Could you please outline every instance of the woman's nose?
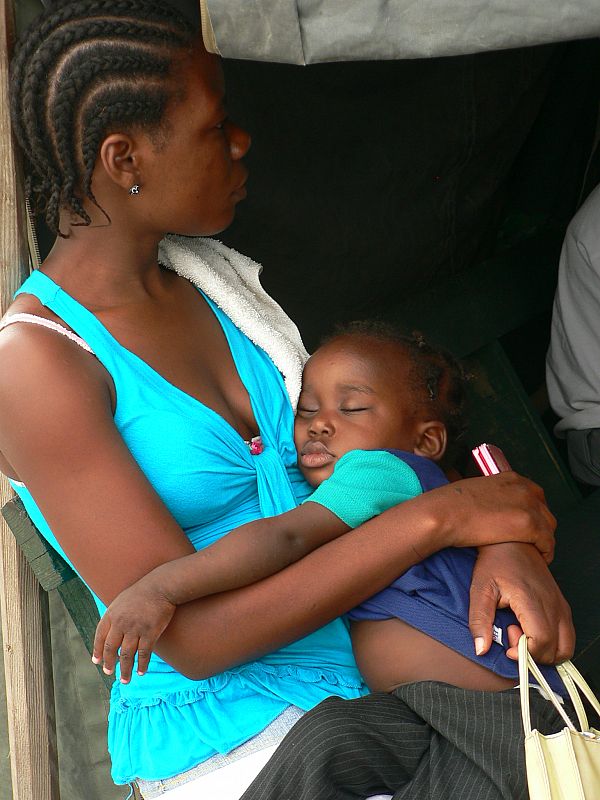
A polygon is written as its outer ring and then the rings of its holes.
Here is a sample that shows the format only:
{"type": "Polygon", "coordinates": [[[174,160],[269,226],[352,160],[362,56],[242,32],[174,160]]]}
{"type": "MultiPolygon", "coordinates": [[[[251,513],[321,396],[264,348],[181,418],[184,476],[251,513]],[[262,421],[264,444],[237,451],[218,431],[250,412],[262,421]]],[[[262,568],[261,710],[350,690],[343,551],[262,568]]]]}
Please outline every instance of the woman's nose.
{"type": "Polygon", "coordinates": [[[229,142],[231,157],[234,160],[238,160],[244,157],[250,148],[251,142],[250,134],[242,128],[236,125],[235,123],[228,121],[227,124],[227,130],[229,142]]]}

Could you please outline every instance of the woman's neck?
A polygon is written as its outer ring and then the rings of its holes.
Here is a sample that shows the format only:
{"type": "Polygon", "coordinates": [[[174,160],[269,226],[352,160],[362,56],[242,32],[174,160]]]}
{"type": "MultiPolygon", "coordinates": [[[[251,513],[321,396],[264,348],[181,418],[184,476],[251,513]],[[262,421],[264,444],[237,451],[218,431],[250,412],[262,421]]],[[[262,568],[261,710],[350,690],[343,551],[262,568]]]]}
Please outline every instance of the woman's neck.
{"type": "Polygon", "coordinates": [[[89,308],[97,311],[122,305],[139,299],[144,295],[151,294],[163,284],[164,271],[158,265],[158,237],[154,235],[134,235],[129,231],[121,231],[118,223],[105,223],[101,225],[71,227],[69,238],[58,237],[50,253],[42,266],[42,270],[68,292],[89,308]]]}

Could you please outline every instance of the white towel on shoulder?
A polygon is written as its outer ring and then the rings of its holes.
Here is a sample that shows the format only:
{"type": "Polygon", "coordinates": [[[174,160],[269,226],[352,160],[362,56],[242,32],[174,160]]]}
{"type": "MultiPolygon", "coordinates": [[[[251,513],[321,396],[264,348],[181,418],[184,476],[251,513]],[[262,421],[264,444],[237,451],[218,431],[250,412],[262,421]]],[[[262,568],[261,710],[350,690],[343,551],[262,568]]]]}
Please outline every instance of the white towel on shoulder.
{"type": "Polygon", "coordinates": [[[259,277],[262,267],[250,259],[216,240],[208,238],[194,238],[170,235],[163,239],[159,247],[159,262],[191,281],[225,312],[239,329],[252,341],[266,352],[283,375],[288,393],[295,411],[301,385],[302,370],[308,355],[296,326],[277,303],[269,296],[260,284],[259,277]]]}

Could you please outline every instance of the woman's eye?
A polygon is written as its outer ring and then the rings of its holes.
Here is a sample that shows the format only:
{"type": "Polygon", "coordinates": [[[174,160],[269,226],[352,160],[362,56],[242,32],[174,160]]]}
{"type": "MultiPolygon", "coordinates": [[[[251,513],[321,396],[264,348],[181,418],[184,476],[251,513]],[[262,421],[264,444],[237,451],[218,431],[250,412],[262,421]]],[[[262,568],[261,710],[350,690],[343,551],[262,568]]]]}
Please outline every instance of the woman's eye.
{"type": "Polygon", "coordinates": [[[226,117],[215,126],[218,130],[222,130],[224,129],[227,122],[228,118],[226,117]]]}

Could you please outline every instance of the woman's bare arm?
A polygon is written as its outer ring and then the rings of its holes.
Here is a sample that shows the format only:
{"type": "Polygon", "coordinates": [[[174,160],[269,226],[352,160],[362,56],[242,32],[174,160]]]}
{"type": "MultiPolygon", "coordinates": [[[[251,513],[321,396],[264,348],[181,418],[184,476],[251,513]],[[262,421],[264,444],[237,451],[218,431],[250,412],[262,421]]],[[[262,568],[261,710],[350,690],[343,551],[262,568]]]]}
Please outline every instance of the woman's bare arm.
{"type": "MultiPolygon", "coordinates": [[[[538,488],[513,473],[502,483],[495,478],[479,478],[463,482],[460,497],[452,496],[452,487],[442,487],[408,501],[319,549],[280,573],[245,589],[205,599],[181,608],[174,622],[184,638],[192,636],[199,623],[203,631],[217,630],[226,641],[203,640],[189,666],[191,677],[200,678],[210,674],[216,663],[219,671],[240,660],[240,650],[258,657],[266,650],[258,644],[268,640],[272,646],[280,646],[313,630],[388,585],[407,568],[441,547],[439,540],[440,529],[455,527],[469,537],[468,529],[497,525],[498,535],[546,526],[553,528],[550,515],[538,499],[538,488]],[[505,516],[490,510],[490,505],[505,506],[505,516]],[[431,541],[438,541],[438,547],[431,547],[431,541]],[[398,553],[399,539],[404,545],[398,553]]],[[[569,657],[574,648],[574,634],[569,608],[538,551],[529,544],[509,543],[481,548],[486,570],[479,573],[482,579],[471,592],[471,608],[479,627],[472,628],[475,636],[492,629],[496,605],[490,602],[490,585],[498,581],[503,587],[502,597],[510,596],[517,604],[516,613],[540,659],[551,664],[569,657]]],[[[161,653],[169,662],[168,642],[161,653]]],[[[455,539],[443,542],[443,546],[459,542],[455,539]]]]}
{"type": "Polygon", "coordinates": [[[74,564],[105,604],[135,580],[165,561],[192,553],[194,549],[139,468],[115,427],[112,412],[110,378],[99,362],[74,344],[50,331],[23,325],[7,328],[0,338],[0,450],[16,471],[18,479],[27,485],[49,525],[74,564]]]}
{"type": "MultiPolygon", "coordinates": [[[[277,516],[256,519],[237,528],[202,550],[159,565],[122,592],[114,599],[97,625],[94,641],[92,661],[102,665],[108,675],[114,671],[117,652],[122,646],[127,653],[138,653],[137,670],[141,676],[146,672],[151,654],[157,641],[169,624],[177,607],[203,597],[249,585],[283,569],[323,544],[347,532],[350,528],[330,510],[319,504],[307,502],[277,516]]],[[[130,662],[121,663],[120,681],[127,683],[131,677],[130,662]]]]}
{"type": "MultiPolygon", "coordinates": [[[[106,604],[125,588],[158,565],[193,552],[193,548],[137,466],[113,424],[107,373],[98,363],[74,345],[44,330],[28,330],[12,336],[9,328],[0,341],[0,449],[33,494],[45,518],[83,578],[106,604]]],[[[179,609],[158,644],[157,652],[177,669],[194,678],[204,677],[264,654],[317,628],[388,584],[411,565],[446,545],[474,545],[509,540],[533,542],[549,552],[553,523],[537,487],[509,472],[492,478],[475,479],[439,489],[403,504],[318,550],[282,572],[249,587],[189,603],[179,609]]],[[[537,624],[537,597],[530,597],[522,614],[537,624]]],[[[506,579],[525,584],[531,576],[529,572],[506,579]]],[[[551,580],[540,572],[540,583],[551,580]]]]}

